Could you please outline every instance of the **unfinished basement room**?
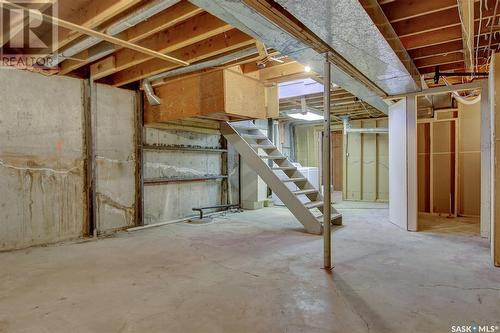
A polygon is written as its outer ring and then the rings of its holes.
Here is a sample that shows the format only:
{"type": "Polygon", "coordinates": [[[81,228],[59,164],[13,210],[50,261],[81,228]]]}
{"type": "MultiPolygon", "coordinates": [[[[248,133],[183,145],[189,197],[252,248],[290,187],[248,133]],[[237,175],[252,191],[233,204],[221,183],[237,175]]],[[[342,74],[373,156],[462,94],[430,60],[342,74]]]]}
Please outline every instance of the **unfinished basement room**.
{"type": "Polygon", "coordinates": [[[500,332],[500,133],[500,66],[500,5],[496,0],[0,0],[0,333],[91,333],[132,332],[159,333],[351,332],[370,333],[471,332],[500,332]]]}

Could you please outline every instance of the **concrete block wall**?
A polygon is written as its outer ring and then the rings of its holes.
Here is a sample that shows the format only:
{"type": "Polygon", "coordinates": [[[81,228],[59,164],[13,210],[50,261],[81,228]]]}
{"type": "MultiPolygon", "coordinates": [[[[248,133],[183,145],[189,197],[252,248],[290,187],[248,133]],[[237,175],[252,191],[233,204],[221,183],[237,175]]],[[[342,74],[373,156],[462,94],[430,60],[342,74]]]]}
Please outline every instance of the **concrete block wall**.
{"type": "MultiPolygon", "coordinates": [[[[145,145],[157,147],[168,147],[172,149],[153,149],[144,151],[144,179],[171,180],[212,176],[218,176],[223,174],[222,156],[220,152],[194,151],[188,148],[222,149],[221,133],[216,127],[218,123],[208,124],[206,128],[177,125],[166,125],[161,128],[146,127],[145,145]]],[[[146,185],[144,190],[145,224],[151,224],[171,221],[196,215],[191,208],[219,205],[223,202],[223,192],[225,184],[223,180],[203,180],[201,181],[183,181],[155,184],[146,185]]],[[[228,173],[230,177],[230,197],[234,203],[238,201],[238,190],[237,186],[238,178],[238,160],[233,152],[229,154],[228,173]]]]}
{"type": "MultiPolygon", "coordinates": [[[[92,233],[89,229],[85,179],[85,135],[84,114],[85,110],[84,81],[78,79],[55,76],[47,77],[40,74],[11,69],[0,69],[0,251],[27,247],[78,238],[92,233]]],[[[97,131],[96,135],[97,171],[98,224],[103,232],[134,225],[135,189],[134,121],[135,99],[133,92],[99,85],[97,89],[97,131]]]]}
{"type": "Polygon", "coordinates": [[[136,173],[135,131],[136,131],[135,118],[136,107],[135,92],[97,84],[97,122],[96,145],[96,189],[98,225],[99,232],[104,233],[135,225],[136,173]]]}
{"type": "Polygon", "coordinates": [[[0,251],[54,242],[83,236],[86,231],[86,204],[84,184],[84,160],[83,107],[82,101],[83,81],[62,77],[50,77],[12,69],[0,69],[0,220],[0,251]]]}

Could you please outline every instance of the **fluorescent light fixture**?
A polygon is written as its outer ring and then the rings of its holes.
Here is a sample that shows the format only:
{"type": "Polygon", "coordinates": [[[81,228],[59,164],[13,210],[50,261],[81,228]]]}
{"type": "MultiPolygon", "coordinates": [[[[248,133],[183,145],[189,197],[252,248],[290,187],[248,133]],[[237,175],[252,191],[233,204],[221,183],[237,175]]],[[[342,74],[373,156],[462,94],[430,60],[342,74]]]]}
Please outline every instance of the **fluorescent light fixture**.
{"type": "Polygon", "coordinates": [[[305,66],[304,69],[306,73],[312,72],[311,71],[311,67],[309,66],[305,66]]]}
{"type": "Polygon", "coordinates": [[[324,119],[322,115],[319,115],[315,113],[307,112],[305,113],[296,113],[288,114],[289,117],[300,120],[311,121],[323,120],[324,119]]]}

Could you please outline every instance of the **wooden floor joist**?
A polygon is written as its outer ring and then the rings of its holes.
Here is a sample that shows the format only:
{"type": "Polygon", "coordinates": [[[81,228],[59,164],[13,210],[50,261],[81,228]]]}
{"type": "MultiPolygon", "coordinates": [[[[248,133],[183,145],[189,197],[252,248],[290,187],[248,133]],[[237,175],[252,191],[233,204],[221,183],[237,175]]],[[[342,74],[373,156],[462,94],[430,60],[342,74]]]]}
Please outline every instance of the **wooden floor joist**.
{"type": "Polygon", "coordinates": [[[143,47],[120,39],[85,27],[51,16],[47,15],[13,3],[6,0],[0,0],[1,3],[8,8],[19,9],[27,11],[32,15],[37,16],[41,16],[45,20],[51,22],[56,25],[64,28],[104,40],[117,45],[160,59],[164,61],[172,62],[181,65],[188,65],[189,63],[178,59],[143,47]]]}
{"type": "MultiPolygon", "coordinates": [[[[203,12],[202,9],[193,5],[188,2],[181,2],[171,7],[171,10],[163,11],[115,36],[120,39],[133,43],[137,43],[144,39],[189,19],[194,16],[203,12]]],[[[60,74],[67,74],[90,63],[95,60],[91,55],[99,52],[100,45],[96,45],[79,53],[64,61],[61,65],[60,74]]],[[[115,46],[116,50],[122,49],[120,46],[115,46]]],[[[104,59],[103,62],[105,63],[109,62],[109,59],[104,59]]]]}

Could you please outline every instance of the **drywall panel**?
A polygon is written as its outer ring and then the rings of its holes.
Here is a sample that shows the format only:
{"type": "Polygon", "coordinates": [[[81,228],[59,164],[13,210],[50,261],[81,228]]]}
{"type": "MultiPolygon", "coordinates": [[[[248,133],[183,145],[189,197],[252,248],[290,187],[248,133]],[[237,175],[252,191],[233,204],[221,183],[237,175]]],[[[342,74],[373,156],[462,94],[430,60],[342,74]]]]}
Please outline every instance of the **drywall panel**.
{"type": "Polygon", "coordinates": [[[408,183],[407,170],[408,166],[407,153],[407,119],[406,100],[403,99],[389,107],[389,167],[391,171],[389,182],[389,218],[392,223],[406,230],[408,226],[408,183]]]}
{"type": "Polygon", "coordinates": [[[97,212],[97,228],[100,233],[116,230],[135,225],[136,164],[135,147],[135,133],[136,129],[135,120],[136,104],[134,92],[99,84],[96,89],[97,109],[96,160],[96,190],[97,212]]]}
{"type": "MultiPolygon", "coordinates": [[[[361,181],[362,192],[361,196],[362,200],[371,201],[377,200],[377,134],[361,134],[362,164],[362,183],[361,181]]],[[[373,128],[377,127],[377,122],[374,120],[370,120],[361,122],[363,128],[373,128]]]]}
{"type": "Polygon", "coordinates": [[[458,206],[460,215],[471,216],[479,216],[481,208],[481,145],[480,141],[481,119],[481,113],[480,102],[473,105],[467,105],[459,104],[459,112],[458,112],[460,124],[459,139],[459,171],[458,206]]]}
{"type": "Polygon", "coordinates": [[[86,233],[86,204],[84,192],[84,152],[83,129],[82,81],[65,77],[48,77],[30,72],[10,69],[0,69],[0,193],[0,250],[6,250],[53,242],[80,237],[86,233]]]}
{"type": "Polygon", "coordinates": [[[491,98],[491,106],[492,127],[492,142],[491,142],[493,151],[492,162],[492,194],[491,199],[492,203],[491,212],[491,246],[493,262],[496,266],[500,266],[500,196],[498,193],[500,190],[500,166],[498,162],[500,158],[500,93],[497,92],[500,88],[500,54],[494,54],[490,63],[489,84],[489,95],[491,98]]]}

